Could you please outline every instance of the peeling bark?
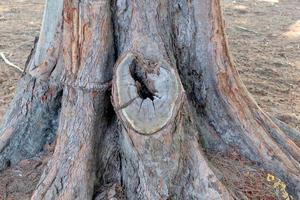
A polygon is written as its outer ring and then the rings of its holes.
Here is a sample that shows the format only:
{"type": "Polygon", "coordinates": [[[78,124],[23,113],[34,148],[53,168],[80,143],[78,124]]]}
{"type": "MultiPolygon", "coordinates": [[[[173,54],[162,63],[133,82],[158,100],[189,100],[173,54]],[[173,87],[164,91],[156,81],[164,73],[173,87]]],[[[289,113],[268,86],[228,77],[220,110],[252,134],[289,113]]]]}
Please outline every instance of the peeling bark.
{"type": "MultiPolygon", "coordinates": [[[[299,174],[300,167],[299,162],[300,150],[293,140],[290,140],[284,133],[258,106],[247,91],[231,61],[225,36],[223,21],[221,17],[221,10],[219,2],[215,0],[213,1],[207,1],[193,2],[191,9],[183,11],[184,14],[178,14],[177,19],[182,31],[187,30],[189,27],[194,26],[191,39],[185,32],[178,32],[176,40],[178,65],[179,71],[188,96],[189,101],[193,103],[194,111],[193,115],[197,122],[197,126],[205,145],[205,147],[214,151],[237,151],[242,155],[263,165],[265,169],[275,172],[291,186],[290,188],[299,188],[300,177],[299,174]],[[203,23],[199,20],[197,20],[200,16],[206,22],[214,22],[212,23],[203,23]],[[190,20],[192,24],[186,22],[179,23],[183,20],[190,20]],[[186,15],[190,17],[187,19],[182,17],[186,15]],[[194,79],[201,79],[196,83],[194,79]]],[[[294,189],[293,193],[298,193],[294,189]]]]}
{"type": "Polygon", "coordinates": [[[92,199],[94,191],[95,178],[97,162],[99,158],[95,153],[99,153],[95,147],[99,145],[108,125],[107,110],[110,104],[110,100],[108,90],[110,86],[110,81],[113,64],[114,52],[112,40],[112,27],[110,21],[110,6],[109,1],[96,1],[90,2],[70,1],[64,1],[64,25],[63,36],[64,62],[65,66],[62,80],[61,81],[64,85],[64,95],[62,101],[62,109],[59,123],[58,136],[55,151],[53,157],[49,162],[39,183],[32,197],[33,200],[48,199],[62,199],[66,200],[81,199],[92,199]]]}
{"type": "Polygon", "coordinates": [[[91,199],[93,195],[94,183],[95,183],[96,151],[95,147],[106,127],[106,120],[104,116],[106,106],[104,102],[108,102],[104,87],[102,91],[87,91],[67,86],[64,89],[63,105],[59,124],[58,135],[55,151],[52,160],[50,160],[38,185],[31,199],[41,200],[39,199],[91,199]],[[101,105],[97,102],[103,102],[101,105]]]}
{"type": "Polygon", "coordinates": [[[51,144],[54,140],[58,124],[58,119],[60,111],[61,88],[58,86],[50,85],[45,82],[37,80],[29,75],[25,75],[19,83],[17,92],[11,105],[11,109],[7,113],[4,122],[0,131],[0,170],[1,170],[10,165],[18,163],[20,160],[32,157],[42,151],[45,144],[51,144]]]}
{"type": "Polygon", "coordinates": [[[32,157],[41,151],[44,144],[53,142],[56,134],[56,145],[55,150],[32,197],[33,200],[50,199],[147,199],[234,199],[215,174],[202,149],[224,153],[235,152],[259,164],[284,180],[291,194],[300,199],[300,169],[299,162],[300,158],[299,133],[291,129],[280,121],[272,119],[260,109],[242,83],[230,57],[226,40],[219,0],[64,0],[47,0],[42,29],[36,50],[29,62],[27,73],[20,81],[17,94],[0,132],[0,170],[25,158],[32,157]]]}
{"type": "Polygon", "coordinates": [[[50,144],[54,141],[57,129],[61,104],[62,90],[62,85],[60,81],[63,68],[63,61],[60,47],[62,27],[62,1],[49,0],[47,3],[44,16],[43,25],[39,39],[26,63],[25,70],[17,88],[16,94],[9,110],[6,114],[4,122],[0,130],[0,171],[11,164],[15,164],[22,159],[33,157],[42,151],[45,144],[50,144]]]}

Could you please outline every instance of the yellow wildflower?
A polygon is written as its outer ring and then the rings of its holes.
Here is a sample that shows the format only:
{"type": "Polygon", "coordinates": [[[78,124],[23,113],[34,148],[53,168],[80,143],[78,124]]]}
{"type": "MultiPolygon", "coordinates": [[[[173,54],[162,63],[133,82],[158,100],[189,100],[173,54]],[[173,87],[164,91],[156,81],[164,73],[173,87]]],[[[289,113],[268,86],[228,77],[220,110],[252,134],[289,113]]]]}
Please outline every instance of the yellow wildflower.
{"type": "Polygon", "coordinates": [[[286,191],[282,193],[282,197],[286,200],[289,199],[289,195],[286,191]]]}
{"type": "Polygon", "coordinates": [[[274,176],[271,174],[267,174],[267,181],[270,182],[275,180],[275,176],[274,176]]]}

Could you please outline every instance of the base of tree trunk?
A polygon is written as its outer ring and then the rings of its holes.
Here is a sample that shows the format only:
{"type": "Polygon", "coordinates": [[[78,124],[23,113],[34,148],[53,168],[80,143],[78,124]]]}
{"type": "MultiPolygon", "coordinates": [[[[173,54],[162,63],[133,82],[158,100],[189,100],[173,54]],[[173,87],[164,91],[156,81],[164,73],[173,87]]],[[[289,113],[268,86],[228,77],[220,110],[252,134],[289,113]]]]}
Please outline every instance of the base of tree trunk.
{"type": "Polygon", "coordinates": [[[58,86],[54,86],[44,81],[40,81],[29,75],[25,75],[20,81],[17,88],[18,88],[10,109],[5,116],[4,122],[0,131],[0,170],[2,170],[8,166],[18,163],[20,160],[32,157],[42,151],[45,144],[49,144],[53,143],[57,130],[61,103],[62,89],[58,86]]]}
{"type": "Polygon", "coordinates": [[[242,83],[230,57],[227,45],[219,0],[158,0],[154,1],[142,0],[80,0],[47,0],[42,30],[36,51],[28,63],[28,68],[18,87],[18,91],[0,133],[0,170],[25,158],[31,157],[40,152],[45,144],[53,142],[56,134],[56,143],[55,150],[32,196],[32,200],[51,200],[55,199],[68,200],[110,199],[116,196],[134,199],[234,199],[232,195],[220,180],[217,171],[206,158],[202,148],[223,154],[234,153],[256,163],[266,170],[270,171],[287,183],[287,189],[294,198],[300,198],[300,160],[299,133],[280,122],[272,119],[260,109],[242,83]]]}

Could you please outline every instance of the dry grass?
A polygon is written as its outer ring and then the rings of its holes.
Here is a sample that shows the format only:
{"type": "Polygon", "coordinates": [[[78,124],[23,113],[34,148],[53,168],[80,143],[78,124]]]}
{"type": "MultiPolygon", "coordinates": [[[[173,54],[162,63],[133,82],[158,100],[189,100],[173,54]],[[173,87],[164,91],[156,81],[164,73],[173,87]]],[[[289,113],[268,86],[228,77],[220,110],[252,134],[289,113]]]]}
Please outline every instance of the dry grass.
{"type": "Polygon", "coordinates": [[[216,173],[218,177],[236,200],[250,199],[253,200],[285,200],[287,199],[282,197],[283,192],[274,187],[274,182],[267,181],[268,174],[269,173],[265,171],[255,163],[241,157],[237,154],[233,154],[225,156],[220,154],[207,153],[209,160],[215,168],[216,173]]]}
{"type": "MultiPolygon", "coordinates": [[[[262,108],[272,115],[293,126],[300,130],[300,40],[299,30],[300,10],[300,0],[223,0],[230,48],[235,58],[238,69],[245,84],[262,108]]],[[[33,45],[34,37],[38,35],[41,21],[44,0],[2,0],[0,4],[0,52],[4,52],[7,58],[16,65],[23,67],[33,45]]],[[[255,200],[265,200],[282,199],[282,194],[275,189],[273,183],[267,181],[267,172],[262,170],[259,166],[235,155],[225,156],[218,154],[208,154],[211,163],[217,167],[216,172],[222,181],[236,198],[240,200],[248,198],[255,200]]],[[[4,198],[25,200],[29,198],[39,179],[43,166],[41,160],[26,160],[0,174],[0,200],[4,198]]],[[[0,122],[13,96],[16,84],[20,76],[18,72],[8,66],[0,59],[0,122]]]]}

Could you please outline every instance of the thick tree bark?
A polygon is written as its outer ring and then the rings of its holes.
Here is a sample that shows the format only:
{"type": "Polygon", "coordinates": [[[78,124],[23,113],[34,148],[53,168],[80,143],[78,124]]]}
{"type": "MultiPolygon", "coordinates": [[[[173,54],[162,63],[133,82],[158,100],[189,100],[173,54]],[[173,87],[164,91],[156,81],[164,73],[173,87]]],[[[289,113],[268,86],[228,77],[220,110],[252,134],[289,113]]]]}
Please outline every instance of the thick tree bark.
{"type": "Polygon", "coordinates": [[[0,133],[0,170],[25,158],[31,157],[41,151],[44,144],[53,142],[55,134],[57,134],[55,151],[32,197],[33,200],[50,199],[107,199],[116,198],[139,199],[232,199],[231,195],[214,173],[201,148],[222,153],[235,152],[259,164],[266,169],[275,173],[287,183],[289,190],[296,198],[300,198],[300,160],[299,133],[277,120],[273,120],[260,109],[245,88],[230,58],[226,41],[219,0],[64,0],[48,0],[46,6],[40,38],[25,75],[20,82],[19,89],[0,133]]]}
{"type": "Polygon", "coordinates": [[[25,69],[26,75],[23,76],[18,85],[16,93],[9,110],[6,114],[3,124],[0,130],[0,171],[11,164],[15,164],[22,159],[31,157],[42,151],[44,145],[48,143],[52,143],[55,137],[58,125],[58,120],[61,106],[62,86],[60,82],[63,66],[62,51],[60,43],[62,39],[61,37],[62,27],[62,3],[53,0],[47,2],[43,22],[43,27],[41,31],[39,39],[26,63],[25,69]]]}
{"type": "MultiPolygon", "coordinates": [[[[268,170],[275,172],[282,178],[291,185],[291,188],[299,188],[299,162],[300,150],[298,146],[260,109],[247,91],[240,79],[236,70],[231,61],[224,32],[224,28],[219,1],[214,0],[209,3],[206,1],[193,1],[191,10],[187,9],[179,14],[177,18],[179,27],[177,27],[176,40],[178,67],[189,100],[192,104],[194,109],[193,117],[197,123],[197,127],[203,139],[205,147],[215,151],[227,151],[234,150],[252,160],[260,163],[268,170]],[[191,26],[193,35],[185,33],[191,26]]],[[[186,6],[180,7],[188,7],[186,2],[186,6]]]]}

